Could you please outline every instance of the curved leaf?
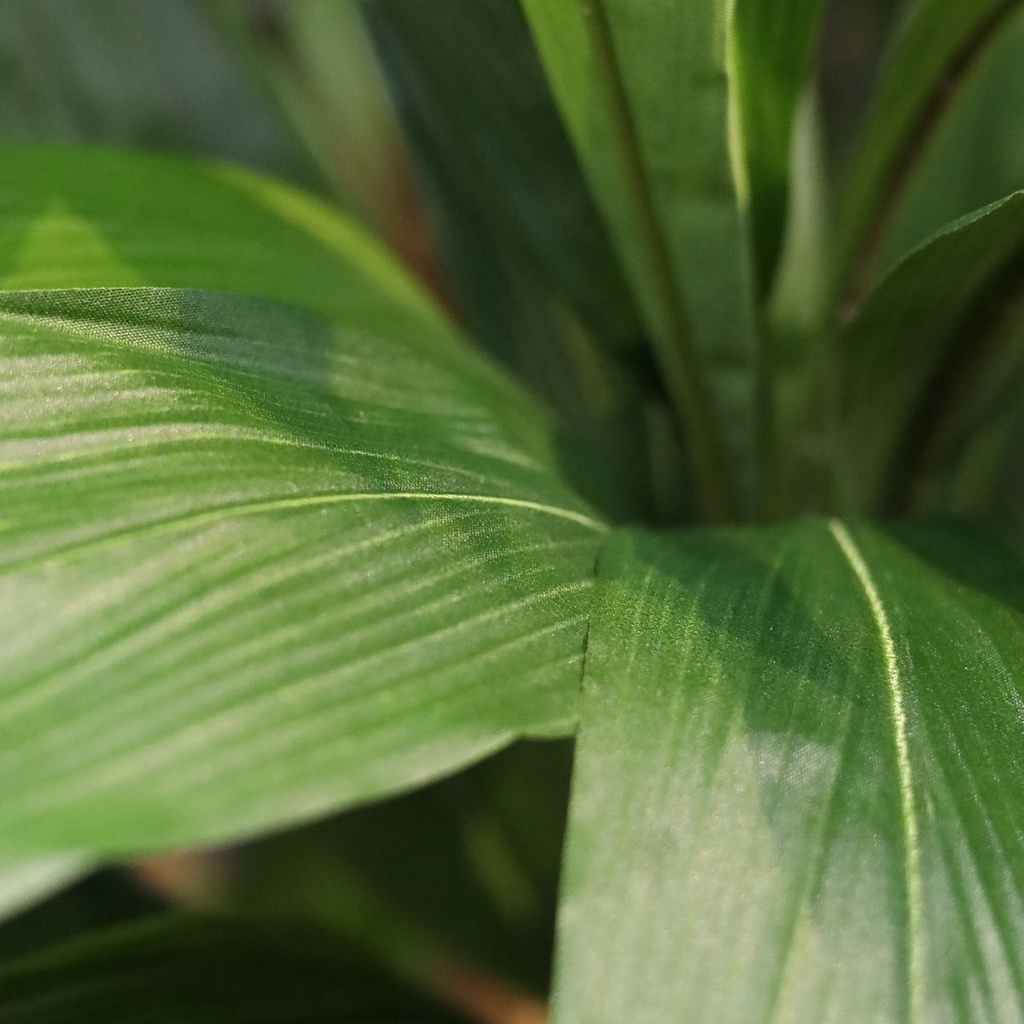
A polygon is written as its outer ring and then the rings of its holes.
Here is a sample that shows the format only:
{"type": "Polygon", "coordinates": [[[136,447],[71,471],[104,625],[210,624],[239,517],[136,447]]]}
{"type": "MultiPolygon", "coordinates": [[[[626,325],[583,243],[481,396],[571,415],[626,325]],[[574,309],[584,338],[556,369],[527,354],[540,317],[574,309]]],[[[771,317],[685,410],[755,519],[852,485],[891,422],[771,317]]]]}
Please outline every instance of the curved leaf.
{"type": "Polygon", "coordinates": [[[1019,363],[1021,338],[1011,330],[1015,305],[1024,286],[1024,192],[1018,192],[947,227],[904,259],[870,295],[856,320],[840,336],[843,387],[842,456],[845,466],[845,503],[861,512],[898,504],[916,486],[920,463],[934,458],[934,440],[984,388],[989,365],[1010,377],[1015,359],[1019,363]]]}
{"type": "Polygon", "coordinates": [[[0,286],[7,289],[138,286],[143,285],[234,291],[293,304],[345,319],[348,325],[452,346],[452,331],[430,300],[376,241],[325,203],[278,182],[228,164],[209,164],[126,151],[50,146],[6,146],[0,165],[0,286]]]}
{"type": "Polygon", "coordinates": [[[224,920],[200,918],[162,921],[91,935],[0,970],[0,1017],[8,1024],[141,1024],[226,1024],[314,1024],[325,1021],[347,1021],[374,1024],[422,1024],[455,1019],[379,970],[353,959],[344,948],[315,931],[290,928],[271,929],[224,920]]]}
{"type": "Polygon", "coordinates": [[[846,174],[836,218],[836,301],[856,304],[872,284],[885,239],[911,177],[917,170],[921,155],[948,109],[951,101],[989,45],[1020,6],[1020,0],[975,0],[954,4],[944,0],[925,0],[907,6],[886,58],[852,165],[846,174]]]}
{"type": "Polygon", "coordinates": [[[73,854],[57,854],[44,858],[15,862],[6,862],[0,865],[0,921],[29,907],[33,904],[70,884],[87,870],[87,862],[81,856],[73,854]]]}
{"type": "Polygon", "coordinates": [[[1024,62],[1024,15],[1016,17],[990,48],[934,133],[933,141],[924,153],[885,244],[881,267],[891,267],[902,256],[953,221],[994,202],[1020,188],[1024,182],[1024,138],[1015,130],[1024,118],[1024,80],[1019,71],[1024,62]]]}
{"type": "Polygon", "coordinates": [[[243,296],[153,289],[13,293],[0,297],[0,641],[5,656],[0,688],[0,850],[4,855],[66,849],[105,853],[224,839],[426,781],[523,735],[566,732],[574,721],[584,619],[595,551],[605,529],[559,479],[538,410],[469,352],[434,350],[243,296]]]}
{"type": "Polygon", "coordinates": [[[1024,1014],[1024,766],[1020,753],[1024,714],[1024,572],[1002,552],[953,530],[915,528],[896,534],[834,522],[807,521],[783,527],[659,536],[639,533],[616,535],[599,564],[598,604],[590,630],[564,878],[555,1002],[555,1021],[731,1022],[956,1024],[1018,1022],[1024,1014]]]}

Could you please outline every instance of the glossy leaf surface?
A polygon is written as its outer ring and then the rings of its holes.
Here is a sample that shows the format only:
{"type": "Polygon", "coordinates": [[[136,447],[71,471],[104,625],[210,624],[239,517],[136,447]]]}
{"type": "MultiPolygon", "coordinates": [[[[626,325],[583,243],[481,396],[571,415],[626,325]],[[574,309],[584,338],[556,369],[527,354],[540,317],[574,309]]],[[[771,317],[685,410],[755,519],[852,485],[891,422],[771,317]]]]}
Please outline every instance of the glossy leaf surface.
{"type": "Polygon", "coordinates": [[[379,970],[352,959],[345,949],[317,932],[289,928],[273,930],[213,919],[161,921],[94,935],[0,969],[0,1017],[8,1024],[141,1024],[267,1024],[314,1024],[325,1021],[347,1021],[374,1024],[425,1024],[453,1019],[379,970]]]}
{"type": "Polygon", "coordinates": [[[599,563],[597,607],[590,630],[561,910],[555,1021],[730,1022],[957,1024],[1018,1021],[1024,1011],[1024,762],[1020,755],[1024,710],[1024,574],[1010,556],[956,530],[920,527],[897,534],[814,519],[783,527],[671,535],[619,534],[599,563]]]}
{"type": "Polygon", "coordinates": [[[535,407],[470,351],[407,343],[388,335],[241,296],[158,289],[10,293],[0,298],[0,632],[5,664],[0,689],[0,850],[5,856],[65,849],[109,853],[222,839],[309,816],[425,781],[526,734],[559,734],[574,722],[583,631],[594,556],[604,529],[557,477],[555,448],[535,407]]]}

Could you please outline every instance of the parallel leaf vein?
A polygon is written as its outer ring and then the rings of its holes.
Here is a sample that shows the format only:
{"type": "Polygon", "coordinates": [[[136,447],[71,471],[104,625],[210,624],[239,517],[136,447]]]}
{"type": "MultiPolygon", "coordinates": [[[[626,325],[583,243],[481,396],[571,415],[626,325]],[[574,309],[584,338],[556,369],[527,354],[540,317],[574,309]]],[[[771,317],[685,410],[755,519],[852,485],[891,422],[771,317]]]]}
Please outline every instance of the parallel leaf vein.
{"type": "Polygon", "coordinates": [[[924,973],[920,939],[923,923],[923,900],[920,839],[914,800],[914,783],[909,748],[906,711],[904,702],[901,675],[888,617],[869,569],[859,549],[843,524],[837,520],[829,520],[828,527],[863,589],[880,636],[888,685],[896,751],[905,846],[904,863],[908,909],[909,1020],[923,1021],[923,993],[924,973]]]}

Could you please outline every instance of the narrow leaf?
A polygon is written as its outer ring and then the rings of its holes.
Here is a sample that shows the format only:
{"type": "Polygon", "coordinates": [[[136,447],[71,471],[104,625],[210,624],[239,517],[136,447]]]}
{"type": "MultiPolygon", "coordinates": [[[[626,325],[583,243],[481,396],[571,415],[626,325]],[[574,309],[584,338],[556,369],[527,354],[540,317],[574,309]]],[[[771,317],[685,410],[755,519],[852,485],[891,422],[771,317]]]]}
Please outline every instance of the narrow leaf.
{"type": "Polygon", "coordinates": [[[379,970],[353,959],[344,948],[319,933],[292,928],[269,929],[222,920],[201,918],[161,921],[91,935],[0,970],[0,1018],[7,1024],[139,1024],[226,1024],[314,1024],[325,1021],[357,1021],[372,1024],[422,1024],[454,1019],[379,970]]]}
{"type": "Polygon", "coordinates": [[[725,7],[710,0],[659,0],[638,5],[628,0],[602,0],[586,5],[573,0],[522,0],[562,114],[644,313],[668,387],[691,437],[690,454],[709,509],[720,516],[731,505],[730,488],[749,506],[754,489],[756,360],[746,237],[733,180],[728,143],[728,94],[725,7]]]}
{"type": "MultiPolygon", "coordinates": [[[[473,226],[457,223],[468,218],[487,226],[487,246],[493,251],[480,250],[479,258],[494,259],[493,249],[534,266],[549,289],[574,305],[591,328],[616,347],[635,345],[639,331],[625,284],[552,99],[517,0],[452,0],[442,5],[425,5],[415,0],[390,0],[368,4],[366,10],[414,144],[420,155],[448,237],[455,241],[473,226]]],[[[460,255],[452,251],[458,270],[460,255]]]]}
{"type": "Polygon", "coordinates": [[[953,221],[994,202],[1020,188],[1024,178],[1024,138],[1015,130],[1024,118],[1024,77],[1019,72],[1024,63],[1024,16],[1017,15],[992,44],[974,74],[963,85],[921,159],[919,168],[908,184],[906,198],[893,221],[880,265],[883,269],[894,265],[898,259],[953,221]]]}
{"type": "Polygon", "coordinates": [[[1019,1021],[1024,1013],[1024,767],[1020,754],[1024,706],[1024,571],[1001,551],[953,530],[919,528],[897,534],[833,522],[809,521],[777,528],[669,535],[617,534],[599,565],[598,604],[590,631],[561,910],[554,1020],[651,1024],[667,1021],[947,1024],[1019,1021]]]}
{"type": "Polygon", "coordinates": [[[761,0],[736,0],[732,17],[732,71],[746,171],[760,289],[765,292],[771,284],[784,235],[789,203],[789,185],[793,128],[798,100],[810,74],[812,54],[824,5],[823,0],[784,0],[768,3],[761,0]]]}
{"type": "Polygon", "coordinates": [[[906,503],[921,474],[936,457],[935,445],[945,429],[984,391],[989,363],[1008,377],[1021,354],[1019,333],[1010,330],[1024,284],[1024,192],[1019,192],[952,225],[910,254],[880,284],[840,340],[844,387],[841,443],[847,506],[864,511],[906,503]]]}
{"type": "Polygon", "coordinates": [[[557,477],[555,446],[534,406],[470,352],[403,342],[388,335],[241,296],[154,289],[10,293],[0,298],[0,634],[5,669],[0,684],[0,850],[5,856],[65,849],[111,853],[229,838],[421,783],[526,734],[564,733],[574,721],[583,628],[595,550],[605,529],[557,477]]]}
{"type": "Polygon", "coordinates": [[[841,315],[856,307],[873,282],[886,237],[905,196],[906,187],[917,170],[922,155],[955,96],[988,47],[1020,7],[1020,0],[976,0],[954,4],[943,0],[924,0],[907,6],[887,56],[851,167],[845,177],[836,218],[836,298],[841,315]]]}

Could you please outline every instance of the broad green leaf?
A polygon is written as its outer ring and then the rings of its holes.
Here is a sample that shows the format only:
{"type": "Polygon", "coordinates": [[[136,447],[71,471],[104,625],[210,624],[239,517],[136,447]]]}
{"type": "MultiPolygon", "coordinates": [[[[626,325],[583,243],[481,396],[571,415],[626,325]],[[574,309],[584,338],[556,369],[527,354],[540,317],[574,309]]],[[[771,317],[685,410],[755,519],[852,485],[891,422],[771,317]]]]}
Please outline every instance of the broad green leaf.
{"type": "Polygon", "coordinates": [[[471,352],[406,342],[388,333],[241,296],[157,289],[9,293],[0,298],[0,643],[5,655],[0,690],[0,851],[5,857],[62,849],[109,853],[230,838],[421,783],[526,735],[562,733],[574,723],[584,623],[595,551],[605,530],[558,477],[553,444],[535,407],[471,352]]]}
{"type": "Polygon", "coordinates": [[[798,101],[811,71],[811,59],[824,4],[822,0],[735,0],[731,21],[732,70],[741,144],[745,166],[760,290],[767,291],[773,279],[787,223],[793,130],[798,101]]]}
{"type": "Polygon", "coordinates": [[[905,258],[870,295],[857,318],[839,339],[844,394],[840,441],[846,491],[842,496],[846,505],[865,512],[904,503],[917,482],[910,475],[939,456],[935,446],[949,426],[969,412],[977,417],[979,400],[992,392],[992,374],[1011,379],[1022,354],[1020,331],[1013,331],[1014,309],[1024,282],[1024,192],[1019,192],[948,227],[905,258]]]}
{"type": "Polygon", "coordinates": [[[917,169],[923,151],[958,90],[986,50],[1019,7],[1019,0],[967,0],[953,4],[945,0],[924,0],[907,6],[894,35],[851,166],[845,177],[837,211],[835,300],[844,307],[858,302],[872,284],[892,217],[898,212],[908,182],[917,169]]]}
{"type": "Polygon", "coordinates": [[[0,161],[0,287],[11,289],[80,287],[159,286],[235,291],[293,304],[345,319],[351,327],[452,345],[451,330],[426,296],[372,238],[324,203],[287,186],[233,166],[201,163],[112,150],[39,146],[9,146],[0,161]]]}
{"type": "Polygon", "coordinates": [[[521,0],[571,137],[609,227],[650,330],[666,382],[691,437],[690,454],[708,507],[718,515],[735,499],[750,507],[755,484],[757,361],[746,231],[734,184],[728,144],[727,6],[708,0],[599,0],[584,5],[575,0],[521,0]],[[720,436],[729,458],[718,450],[720,436]]]}
{"type": "Polygon", "coordinates": [[[964,1024],[1019,1021],[1024,1013],[1024,778],[1024,571],[1005,552],[955,530],[919,527],[899,533],[808,519],[784,527],[671,534],[617,533],[599,563],[597,604],[589,635],[559,928],[554,1021],[831,1024],[964,1024]]]}
{"type": "Polygon", "coordinates": [[[358,961],[344,947],[315,931],[284,927],[276,930],[214,918],[169,919],[95,934],[0,969],[0,1018],[7,1024],[227,1024],[316,1024],[327,1021],[349,1021],[364,1024],[422,1024],[456,1019],[374,967],[358,961]]]}
{"type": "Polygon", "coordinates": [[[68,885],[83,873],[87,866],[85,859],[75,854],[60,854],[25,861],[7,862],[0,865],[0,921],[26,908],[68,885]]]}

